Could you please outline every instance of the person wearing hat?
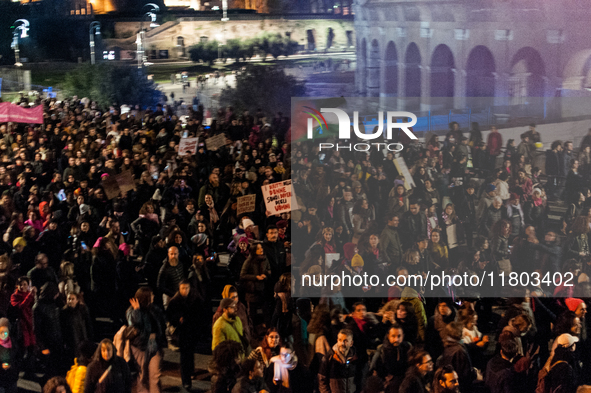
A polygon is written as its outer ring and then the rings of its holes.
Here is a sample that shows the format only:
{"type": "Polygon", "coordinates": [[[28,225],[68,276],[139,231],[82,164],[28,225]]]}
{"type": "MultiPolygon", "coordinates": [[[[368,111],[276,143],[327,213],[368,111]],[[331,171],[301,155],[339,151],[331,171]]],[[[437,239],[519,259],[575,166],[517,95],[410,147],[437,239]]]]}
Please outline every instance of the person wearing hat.
{"type": "MultiPolygon", "coordinates": [[[[222,292],[222,299],[228,298],[232,299],[236,301],[237,309],[236,315],[240,318],[243,323],[243,331],[246,338],[250,340],[251,332],[254,331],[252,324],[252,320],[248,316],[248,312],[247,308],[244,303],[240,301],[237,288],[232,285],[226,285],[222,292]]],[[[212,326],[220,318],[223,313],[223,309],[219,305],[212,319],[212,326]]]]}
{"type": "Polygon", "coordinates": [[[243,343],[244,337],[242,321],[236,314],[237,308],[235,299],[230,298],[223,298],[220,305],[223,311],[222,315],[214,324],[212,328],[212,351],[223,341],[235,341],[243,345],[244,353],[249,349],[243,343]]]}
{"type": "Polygon", "coordinates": [[[551,356],[545,366],[547,373],[544,381],[546,392],[574,392],[579,383],[578,378],[578,373],[574,372],[577,367],[577,361],[574,353],[576,349],[579,338],[568,333],[564,333],[557,338],[554,345],[555,347],[551,356]]]}

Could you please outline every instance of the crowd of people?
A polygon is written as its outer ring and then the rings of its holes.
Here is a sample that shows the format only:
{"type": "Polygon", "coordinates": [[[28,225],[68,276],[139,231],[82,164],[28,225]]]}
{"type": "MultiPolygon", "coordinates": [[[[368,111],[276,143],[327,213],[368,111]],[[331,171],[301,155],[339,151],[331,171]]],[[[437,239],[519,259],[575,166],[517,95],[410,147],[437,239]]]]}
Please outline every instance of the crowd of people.
{"type": "Polygon", "coordinates": [[[541,137],[532,124],[517,147],[511,139],[503,150],[503,134],[493,127],[485,142],[476,123],[467,135],[453,122],[443,142],[433,134],[422,144],[399,138],[406,148],[398,158],[390,152],[320,151],[313,141],[291,141],[290,119],[281,114],[238,112],[230,107],[218,110],[210,126],[203,125],[204,108],[192,108],[186,121],[178,118],[172,107],[134,108],[124,114],[116,104],[104,112],[92,101],[75,97],[69,100],[39,99],[29,105],[44,105],[43,125],[0,124],[0,317],[0,391],[16,392],[19,378],[37,380],[47,392],[160,392],[164,349],[179,351],[182,388],[191,391],[195,377],[194,353],[211,351],[211,391],[217,393],[272,393],[573,392],[590,381],[591,362],[585,314],[591,293],[588,233],[591,226],[591,192],[585,187],[591,172],[591,135],[584,139],[578,157],[571,142],[554,142],[546,154],[545,175],[535,165],[541,153],[541,137]],[[488,271],[572,274],[572,285],[550,281],[517,286],[503,299],[494,285],[477,289],[444,285],[432,290],[417,284],[303,287],[304,277],[336,274],[353,278],[367,274],[403,277],[439,272],[457,275],[488,271]],[[298,209],[273,215],[267,208],[261,187],[292,178],[298,209]],[[565,200],[566,213],[559,222],[550,221],[548,200],[565,200]],[[178,155],[182,138],[199,137],[197,151],[178,155]],[[240,196],[256,195],[254,208],[238,214],[240,196]],[[225,145],[212,147],[208,138],[224,133],[225,145]],[[401,162],[412,176],[404,178],[401,162]]]}

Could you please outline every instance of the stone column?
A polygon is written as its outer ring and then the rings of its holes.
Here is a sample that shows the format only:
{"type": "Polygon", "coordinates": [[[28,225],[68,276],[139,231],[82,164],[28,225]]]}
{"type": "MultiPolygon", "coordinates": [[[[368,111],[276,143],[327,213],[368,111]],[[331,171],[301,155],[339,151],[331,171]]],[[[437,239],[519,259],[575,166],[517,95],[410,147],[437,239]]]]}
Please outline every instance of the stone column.
{"type": "Polygon", "coordinates": [[[494,102],[494,106],[499,106],[508,105],[508,74],[500,72],[500,73],[495,72],[493,74],[495,81],[494,102]]]}
{"type": "Polygon", "coordinates": [[[452,70],[454,74],[454,90],[453,107],[456,109],[461,109],[466,108],[467,104],[466,99],[466,88],[467,74],[466,70],[453,68],[452,70]]]}
{"type": "Polygon", "coordinates": [[[430,110],[431,106],[431,96],[430,98],[431,93],[430,88],[431,70],[431,66],[420,66],[421,72],[421,95],[420,104],[421,102],[420,109],[422,111],[426,111],[430,110]]]}
{"type": "Polygon", "coordinates": [[[406,94],[405,89],[406,83],[405,76],[406,70],[405,63],[399,62],[398,65],[398,100],[397,98],[398,106],[397,110],[401,111],[405,111],[405,104],[406,94]]]}

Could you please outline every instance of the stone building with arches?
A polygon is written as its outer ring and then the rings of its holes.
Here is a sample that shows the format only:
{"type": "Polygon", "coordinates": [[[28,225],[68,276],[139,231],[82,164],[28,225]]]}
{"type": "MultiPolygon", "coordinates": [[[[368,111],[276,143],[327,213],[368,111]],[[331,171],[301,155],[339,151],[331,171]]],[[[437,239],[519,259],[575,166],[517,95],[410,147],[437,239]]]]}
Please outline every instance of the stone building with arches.
{"type": "Polygon", "coordinates": [[[588,94],[591,82],[591,0],[451,0],[404,1],[400,0],[357,0],[354,6],[357,60],[356,89],[361,96],[378,97],[397,97],[398,109],[417,110],[429,110],[441,108],[464,108],[468,106],[497,106],[522,104],[530,100],[588,94]]]}

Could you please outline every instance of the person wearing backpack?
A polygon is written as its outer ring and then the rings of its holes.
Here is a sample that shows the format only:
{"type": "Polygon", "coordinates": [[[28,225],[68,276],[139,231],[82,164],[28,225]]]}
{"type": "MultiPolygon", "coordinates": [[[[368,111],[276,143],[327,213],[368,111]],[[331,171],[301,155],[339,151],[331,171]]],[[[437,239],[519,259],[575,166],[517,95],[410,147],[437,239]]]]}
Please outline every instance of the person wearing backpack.
{"type": "Polygon", "coordinates": [[[543,369],[539,371],[536,393],[576,393],[578,376],[575,370],[576,364],[574,353],[579,338],[566,333],[559,336],[556,341],[554,350],[543,369]]]}

